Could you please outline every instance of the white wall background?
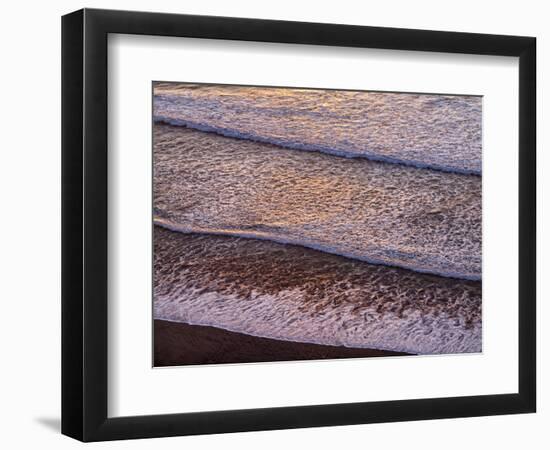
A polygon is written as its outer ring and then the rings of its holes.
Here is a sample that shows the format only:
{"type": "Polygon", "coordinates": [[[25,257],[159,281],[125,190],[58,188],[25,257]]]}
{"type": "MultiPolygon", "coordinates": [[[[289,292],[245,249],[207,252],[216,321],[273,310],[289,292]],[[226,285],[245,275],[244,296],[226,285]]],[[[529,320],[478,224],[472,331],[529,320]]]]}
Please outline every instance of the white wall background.
{"type": "MultiPolygon", "coordinates": [[[[548,260],[549,238],[541,233],[549,218],[542,199],[548,198],[549,181],[543,180],[543,171],[549,171],[550,159],[542,150],[550,138],[543,110],[550,102],[547,86],[550,81],[550,29],[548,25],[549,10],[542,1],[463,1],[457,2],[396,0],[387,2],[315,1],[282,0],[267,2],[240,0],[203,0],[199,2],[126,0],[89,1],[83,3],[74,1],[40,2],[4,2],[1,23],[1,140],[2,144],[0,172],[2,217],[0,224],[1,280],[0,338],[2,366],[0,373],[0,443],[5,448],[72,448],[82,445],[59,434],[60,394],[60,16],[84,6],[88,7],[295,20],[536,36],[538,40],[539,208],[539,277],[543,279],[548,260]]],[[[182,446],[197,448],[329,448],[351,446],[417,449],[518,448],[540,449],[549,447],[550,390],[544,382],[550,373],[550,357],[546,348],[550,338],[550,326],[543,327],[549,317],[548,281],[539,285],[539,412],[535,415],[510,416],[251,433],[119,442],[94,444],[94,448],[178,448],[182,446]]]]}

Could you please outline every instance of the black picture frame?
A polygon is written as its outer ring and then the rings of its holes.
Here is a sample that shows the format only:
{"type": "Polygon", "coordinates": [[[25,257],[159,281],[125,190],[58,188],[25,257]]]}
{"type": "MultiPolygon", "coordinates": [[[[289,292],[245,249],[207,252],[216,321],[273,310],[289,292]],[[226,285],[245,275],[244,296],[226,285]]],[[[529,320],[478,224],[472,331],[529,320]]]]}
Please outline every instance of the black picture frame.
{"type": "Polygon", "coordinates": [[[462,33],[234,18],[84,9],[62,17],[62,433],[83,441],[92,441],[342,425],[536,412],[536,167],[536,38],[530,37],[462,33]],[[519,292],[519,384],[517,393],[446,398],[439,398],[206,412],[109,418],[107,414],[108,385],[107,374],[107,193],[107,38],[109,33],[200,38],[333,46],[512,56],[519,57],[519,292]]]}

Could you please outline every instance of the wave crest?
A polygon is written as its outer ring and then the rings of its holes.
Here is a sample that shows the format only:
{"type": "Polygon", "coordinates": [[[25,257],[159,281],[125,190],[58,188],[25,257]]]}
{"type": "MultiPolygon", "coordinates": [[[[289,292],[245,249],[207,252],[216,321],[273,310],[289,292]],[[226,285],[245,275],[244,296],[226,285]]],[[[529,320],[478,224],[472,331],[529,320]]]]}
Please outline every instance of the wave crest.
{"type": "Polygon", "coordinates": [[[360,153],[328,146],[317,144],[307,144],[287,139],[279,139],[262,136],[258,134],[249,133],[226,127],[214,126],[204,123],[172,118],[160,115],[155,115],[153,119],[155,123],[165,124],[173,126],[178,126],[216,134],[227,137],[238,139],[264,143],[294,150],[325,153],[330,155],[348,158],[352,159],[359,158],[367,159],[373,161],[401,165],[423,169],[427,169],[451,173],[480,176],[482,172],[475,170],[463,169],[431,163],[395,158],[396,157],[384,156],[365,150],[360,153]]]}
{"type": "Polygon", "coordinates": [[[391,267],[396,267],[413,271],[419,273],[429,274],[443,277],[460,279],[472,281],[480,281],[482,276],[474,274],[465,274],[419,267],[413,264],[401,263],[397,261],[390,263],[388,261],[355,253],[346,252],[336,246],[322,245],[302,239],[297,239],[259,230],[235,229],[211,228],[185,225],[174,223],[169,220],[158,217],[153,217],[153,224],[162,227],[171,231],[187,234],[205,234],[223,236],[229,236],[270,241],[281,244],[287,244],[299,246],[319,251],[365,262],[375,265],[381,265],[391,267]]]}

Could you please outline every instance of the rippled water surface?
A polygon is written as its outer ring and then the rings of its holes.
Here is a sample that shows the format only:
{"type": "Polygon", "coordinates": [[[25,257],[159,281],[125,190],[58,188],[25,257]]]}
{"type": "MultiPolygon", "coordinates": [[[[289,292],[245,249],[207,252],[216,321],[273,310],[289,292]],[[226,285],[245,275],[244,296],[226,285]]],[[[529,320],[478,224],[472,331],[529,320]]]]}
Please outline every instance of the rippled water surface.
{"type": "Polygon", "coordinates": [[[253,140],[272,143],[293,148],[325,151],[332,154],[402,162],[410,165],[433,167],[445,170],[481,174],[481,97],[469,96],[455,96],[301,89],[281,89],[210,85],[193,85],[174,83],[156,83],[155,88],[154,116],[156,120],[253,140]]]}
{"type": "Polygon", "coordinates": [[[482,266],[481,98],[475,97],[197,85],[154,83],[153,167],[154,171],[154,312],[156,318],[228,329],[257,336],[294,341],[429,354],[481,351],[481,292],[482,266]]]}
{"type": "Polygon", "coordinates": [[[155,125],[155,215],[157,222],[175,230],[234,234],[299,244],[371,262],[393,265],[418,271],[470,279],[481,279],[481,178],[365,160],[353,160],[317,153],[299,151],[166,125],[155,125]]]}
{"type": "Polygon", "coordinates": [[[432,276],[379,265],[373,265],[317,251],[265,241],[235,237],[177,233],[155,226],[155,298],[154,313],[156,318],[199,325],[210,325],[253,335],[293,341],[428,354],[481,352],[481,284],[476,282],[432,276]]]}

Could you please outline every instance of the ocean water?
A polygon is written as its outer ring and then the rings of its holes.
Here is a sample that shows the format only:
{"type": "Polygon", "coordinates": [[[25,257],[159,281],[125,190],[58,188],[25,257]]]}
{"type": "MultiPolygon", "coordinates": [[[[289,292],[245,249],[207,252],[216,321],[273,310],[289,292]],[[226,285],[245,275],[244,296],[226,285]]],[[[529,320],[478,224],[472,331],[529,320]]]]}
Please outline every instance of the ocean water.
{"type": "Polygon", "coordinates": [[[263,88],[155,83],[153,144],[154,192],[154,318],[211,326],[276,339],[427,354],[481,352],[481,98],[475,97],[263,88]]]}
{"type": "Polygon", "coordinates": [[[154,120],[240,138],[270,143],[290,148],[320,151],[345,157],[360,157],[455,172],[481,174],[481,97],[469,96],[421,95],[412,94],[302,89],[282,89],[211,85],[194,85],[175,83],[156,83],[154,89],[154,120]]]}
{"type": "Polygon", "coordinates": [[[155,295],[154,314],[156,318],[199,325],[208,325],[261,337],[312,343],[428,354],[481,352],[481,284],[477,282],[439,277],[381,265],[374,265],[355,260],[297,246],[239,237],[173,232],[162,227],[155,227],[154,236],[155,295]]]}

